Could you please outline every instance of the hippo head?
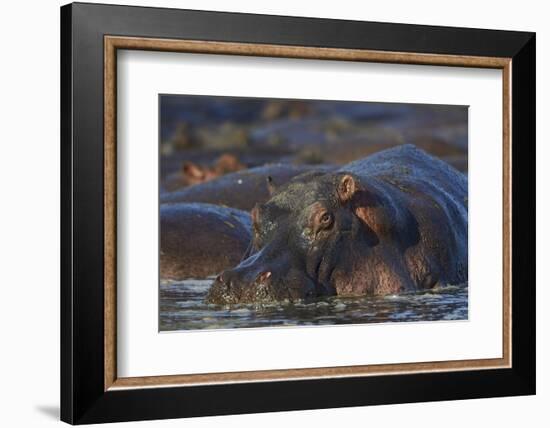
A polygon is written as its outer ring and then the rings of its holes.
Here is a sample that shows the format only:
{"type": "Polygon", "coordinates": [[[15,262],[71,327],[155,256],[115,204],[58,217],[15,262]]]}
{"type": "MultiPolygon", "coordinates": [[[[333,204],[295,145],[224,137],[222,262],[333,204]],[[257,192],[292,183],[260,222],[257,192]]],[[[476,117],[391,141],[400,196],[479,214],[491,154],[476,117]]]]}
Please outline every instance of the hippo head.
{"type": "Polygon", "coordinates": [[[239,265],[223,272],[217,277],[208,294],[207,302],[218,304],[249,303],[305,299],[336,294],[333,277],[337,267],[339,272],[348,269],[354,252],[350,246],[365,229],[353,210],[352,202],[360,186],[358,178],[351,173],[328,173],[312,172],[296,177],[280,189],[271,189],[271,198],[264,204],[255,206],[251,213],[253,236],[250,247],[239,265]]]}

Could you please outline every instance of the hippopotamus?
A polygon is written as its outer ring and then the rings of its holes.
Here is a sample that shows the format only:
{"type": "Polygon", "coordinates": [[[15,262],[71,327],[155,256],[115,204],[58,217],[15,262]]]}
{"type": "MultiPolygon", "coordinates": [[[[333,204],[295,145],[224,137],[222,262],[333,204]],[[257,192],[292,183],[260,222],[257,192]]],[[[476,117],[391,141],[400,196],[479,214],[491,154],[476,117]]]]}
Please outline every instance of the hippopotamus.
{"type": "Polygon", "coordinates": [[[174,191],[191,185],[198,184],[209,181],[229,173],[238,171],[246,168],[235,155],[226,153],[217,158],[214,162],[209,165],[190,161],[183,161],[180,170],[169,175],[163,182],[163,188],[167,191],[174,191]]]}
{"type": "Polygon", "coordinates": [[[404,145],[376,153],[330,172],[311,172],[295,177],[285,185],[275,188],[270,199],[265,203],[256,205],[252,211],[252,242],[243,259],[238,265],[219,274],[209,290],[206,301],[216,304],[251,303],[308,299],[326,296],[374,296],[429,289],[437,285],[459,284],[467,282],[468,268],[467,239],[468,223],[467,194],[468,189],[466,176],[444,162],[411,145],[404,145]]]}
{"type": "Polygon", "coordinates": [[[264,166],[252,168],[228,174],[207,182],[190,186],[175,192],[161,194],[160,199],[161,203],[186,202],[200,202],[226,206],[242,210],[249,211],[258,203],[266,202],[270,198],[269,187],[265,185],[267,181],[279,186],[287,182],[293,177],[305,172],[315,170],[329,170],[331,166],[319,166],[284,164],[270,164],[264,166]]]}
{"type": "Polygon", "coordinates": [[[249,213],[234,209],[207,204],[197,203],[180,203],[160,206],[160,278],[164,280],[168,279],[177,280],[189,278],[206,278],[232,266],[240,261],[249,244],[251,237],[251,222],[249,213]]]}

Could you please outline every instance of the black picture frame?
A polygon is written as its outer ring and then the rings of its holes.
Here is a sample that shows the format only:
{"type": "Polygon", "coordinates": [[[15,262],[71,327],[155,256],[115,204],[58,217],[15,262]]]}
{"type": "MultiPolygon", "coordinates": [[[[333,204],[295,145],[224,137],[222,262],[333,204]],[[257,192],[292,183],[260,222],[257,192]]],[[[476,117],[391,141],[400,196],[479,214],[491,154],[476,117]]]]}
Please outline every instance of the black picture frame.
{"type": "Polygon", "coordinates": [[[76,3],[61,7],[61,420],[76,424],[340,407],[535,394],[535,382],[535,42],[535,33],[259,15],[76,3]],[[104,237],[103,64],[105,35],[110,35],[359,49],[438,54],[502,57],[512,58],[512,340],[512,367],[504,369],[457,371],[341,378],[333,378],[104,391],[104,253],[104,237]]]}

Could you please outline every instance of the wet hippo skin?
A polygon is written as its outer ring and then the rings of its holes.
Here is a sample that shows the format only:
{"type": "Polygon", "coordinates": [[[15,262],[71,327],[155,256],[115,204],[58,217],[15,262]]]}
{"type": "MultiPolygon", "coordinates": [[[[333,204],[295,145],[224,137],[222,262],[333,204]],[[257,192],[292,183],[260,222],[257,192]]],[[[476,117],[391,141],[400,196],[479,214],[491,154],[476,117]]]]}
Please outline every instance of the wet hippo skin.
{"type": "Polygon", "coordinates": [[[467,177],[455,169],[412,145],[405,145],[383,151],[346,165],[334,172],[308,172],[275,189],[267,202],[258,205],[251,211],[253,242],[243,261],[219,275],[208,293],[207,302],[219,304],[291,300],[334,295],[354,296],[365,295],[379,295],[426,289],[439,285],[465,283],[468,273],[467,242],[467,177]]]}
{"type": "Polygon", "coordinates": [[[251,237],[251,226],[249,214],[239,210],[207,204],[197,203],[180,203],[160,206],[160,277],[164,280],[168,279],[179,280],[187,278],[203,278],[213,275],[238,263],[249,244],[251,237]]]}
{"type": "Polygon", "coordinates": [[[331,167],[325,166],[293,165],[288,164],[272,164],[264,166],[253,168],[225,175],[205,183],[197,184],[175,192],[161,194],[161,203],[186,202],[200,202],[226,206],[249,211],[253,208],[256,203],[263,203],[269,199],[269,193],[266,184],[267,177],[272,177],[273,182],[278,185],[286,183],[293,177],[305,172],[322,169],[326,170],[331,167]]]}

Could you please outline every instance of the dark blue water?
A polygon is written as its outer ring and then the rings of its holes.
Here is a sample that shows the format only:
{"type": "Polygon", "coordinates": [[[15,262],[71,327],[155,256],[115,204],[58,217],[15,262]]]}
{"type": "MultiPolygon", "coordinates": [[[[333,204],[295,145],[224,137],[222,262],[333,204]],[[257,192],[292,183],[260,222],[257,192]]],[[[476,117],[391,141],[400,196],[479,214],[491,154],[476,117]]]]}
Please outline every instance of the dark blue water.
{"type": "Polygon", "coordinates": [[[468,316],[468,285],[443,287],[428,291],[410,294],[392,295],[381,297],[357,297],[353,298],[333,297],[309,303],[278,303],[260,306],[250,305],[240,305],[221,307],[204,303],[204,298],[212,280],[187,280],[179,282],[162,282],[160,289],[160,312],[159,329],[163,331],[287,326],[350,324],[451,320],[466,320],[468,316]]]}

